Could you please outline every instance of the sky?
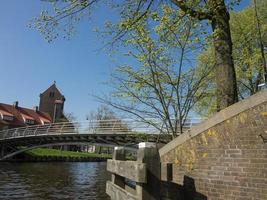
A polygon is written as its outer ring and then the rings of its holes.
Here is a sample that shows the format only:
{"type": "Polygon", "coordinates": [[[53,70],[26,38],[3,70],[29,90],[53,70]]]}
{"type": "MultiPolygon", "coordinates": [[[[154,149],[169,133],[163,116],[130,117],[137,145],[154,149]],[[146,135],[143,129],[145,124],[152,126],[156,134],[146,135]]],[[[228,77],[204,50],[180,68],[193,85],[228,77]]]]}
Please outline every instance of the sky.
{"type": "Polygon", "coordinates": [[[2,2],[0,9],[0,71],[1,75],[0,80],[0,102],[12,104],[15,101],[19,101],[19,106],[32,108],[34,106],[39,104],[39,94],[49,87],[55,80],[58,87],[66,99],[65,106],[65,112],[73,112],[76,117],[80,120],[85,120],[85,116],[92,110],[95,110],[99,104],[90,94],[107,93],[107,88],[104,83],[109,79],[109,74],[111,70],[116,64],[105,52],[99,50],[103,45],[103,43],[92,30],[101,23],[95,22],[82,22],[77,29],[77,33],[71,40],[59,39],[49,44],[36,30],[28,28],[27,25],[32,18],[38,15],[47,3],[43,3],[37,0],[30,0],[24,1],[18,0],[6,1],[2,2]]]}
{"type": "MultiPolygon", "coordinates": [[[[38,16],[41,10],[46,9],[47,3],[37,0],[2,0],[0,10],[0,102],[11,104],[15,101],[19,101],[19,106],[31,108],[39,104],[39,94],[48,88],[55,81],[59,89],[66,98],[65,107],[65,112],[74,114],[78,120],[85,120],[88,113],[95,110],[100,105],[92,95],[107,94],[110,90],[105,83],[110,79],[109,75],[114,67],[118,65],[127,63],[128,61],[118,56],[115,60],[109,57],[107,52],[99,50],[103,47],[103,42],[92,29],[103,26],[104,21],[114,16],[102,8],[98,8],[91,21],[82,21],[77,28],[75,36],[70,40],[62,39],[58,39],[49,44],[35,29],[30,29],[27,25],[33,17],[38,16]]],[[[248,0],[243,0],[241,7],[247,6],[248,0]]]]}

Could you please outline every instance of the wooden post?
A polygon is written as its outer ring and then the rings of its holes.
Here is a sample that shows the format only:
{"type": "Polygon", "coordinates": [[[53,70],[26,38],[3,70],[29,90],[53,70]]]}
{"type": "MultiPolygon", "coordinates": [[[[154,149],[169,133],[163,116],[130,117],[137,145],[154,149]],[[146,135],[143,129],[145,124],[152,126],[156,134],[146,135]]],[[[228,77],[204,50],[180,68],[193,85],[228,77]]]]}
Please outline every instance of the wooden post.
{"type": "Polygon", "coordinates": [[[139,143],[139,149],[137,153],[137,162],[144,163],[146,164],[147,170],[147,183],[137,183],[136,186],[136,190],[138,198],[138,199],[143,200],[160,200],[160,179],[161,181],[160,172],[160,158],[158,150],[155,143],[151,143],[145,142],[143,143],[139,143]]]}
{"type": "MultiPolygon", "coordinates": [[[[123,160],[121,161],[125,160],[125,149],[122,147],[115,147],[114,149],[113,156],[113,160],[123,160]]],[[[119,186],[124,189],[125,187],[125,178],[120,176],[116,174],[112,174],[112,178],[111,176],[112,183],[113,183],[119,186]]]]}

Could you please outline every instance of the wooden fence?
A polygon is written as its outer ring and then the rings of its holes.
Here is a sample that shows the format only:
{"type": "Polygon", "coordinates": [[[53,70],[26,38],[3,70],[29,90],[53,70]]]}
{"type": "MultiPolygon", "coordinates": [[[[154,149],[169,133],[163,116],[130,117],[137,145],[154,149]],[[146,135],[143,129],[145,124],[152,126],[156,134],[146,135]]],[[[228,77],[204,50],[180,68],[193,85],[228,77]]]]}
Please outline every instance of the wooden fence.
{"type": "Polygon", "coordinates": [[[107,161],[107,170],[112,173],[111,181],[107,181],[106,188],[106,192],[111,198],[111,200],[156,200],[160,199],[160,159],[158,151],[154,143],[140,143],[139,148],[137,152],[137,161],[126,161],[125,153],[125,149],[121,147],[116,147],[114,151],[113,159],[107,161]]]}

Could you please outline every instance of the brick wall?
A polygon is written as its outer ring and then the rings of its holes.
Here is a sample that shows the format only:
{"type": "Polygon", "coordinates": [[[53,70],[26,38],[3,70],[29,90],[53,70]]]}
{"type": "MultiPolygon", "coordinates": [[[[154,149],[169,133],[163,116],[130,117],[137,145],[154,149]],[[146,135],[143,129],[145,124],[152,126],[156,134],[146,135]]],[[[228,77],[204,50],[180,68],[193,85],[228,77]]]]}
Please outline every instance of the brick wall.
{"type": "Polygon", "coordinates": [[[45,112],[49,113],[52,119],[54,119],[54,117],[56,121],[62,117],[64,108],[64,101],[65,101],[64,97],[59,91],[56,87],[54,83],[53,85],[48,88],[44,93],[40,94],[40,97],[39,110],[45,112]],[[62,100],[63,103],[61,104],[56,105],[56,114],[55,111],[55,101],[57,100],[62,100]],[[53,93],[53,95],[50,94],[53,93]],[[56,116],[53,115],[55,114],[56,116]]]}
{"type": "Polygon", "coordinates": [[[220,112],[205,122],[196,127],[188,134],[179,137],[161,149],[160,148],[161,161],[167,163],[173,163],[172,172],[172,184],[177,184],[179,192],[179,196],[184,196],[181,199],[238,200],[267,200],[267,143],[264,143],[264,139],[260,135],[267,139],[267,92],[261,92],[253,96],[226,109],[220,112]]]}

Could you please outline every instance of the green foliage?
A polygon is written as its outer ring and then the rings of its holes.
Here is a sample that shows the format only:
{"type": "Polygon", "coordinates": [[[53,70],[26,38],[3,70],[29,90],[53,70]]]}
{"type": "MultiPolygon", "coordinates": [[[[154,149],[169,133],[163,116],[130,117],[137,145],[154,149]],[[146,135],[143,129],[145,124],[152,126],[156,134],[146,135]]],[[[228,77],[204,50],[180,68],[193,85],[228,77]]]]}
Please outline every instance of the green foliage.
{"type": "MultiPolygon", "coordinates": [[[[257,33],[255,21],[255,15],[254,11],[252,7],[251,7],[239,12],[232,15],[231,23],[231,27],[233,40],[233,58],[234,56],[237,78],[239,85],[239,92],[240,98],[244,98],[245,96],[254,94],[257,90],[257,85],[262,81],[263,75],[263,69],[261,65],[261,56],[257,41],[257,33]]],[[[266,33],[267,29],[266,23],[262,23],[261,29],[266,33]]],[[[264,19],[260,19],[261,21],[264,19]]]]}
{"type": "Polygon", "coordinates": [[[25,152],[25,153],[30,155],[32,156],[36,156],[40,157],[45,156],[65,157],[86,157],[103,158],[111,158],[112,156],[108,154],[103,154],[91,153],[79,152],[67,151],[63,151],[55,149],[40,148],[36,148],[25,152]]]}
{"type": "MultiPolygon", "coordinates": [[[[231,20],[230,22],[232,39],[233,43],[233,55],[235,66],[237,79],[238,89],[238,93],[240,100],[255,93],[258,89],[258,84],[263,82],[263,67],[261,63],[261,57],[260,50],[258,44],[257,32],[256,28],[255,17],[253,6],[251,6],[239,12],[231,12],[231,20]]],[[[215,112],[216,112],[216,100],[214,97],[216,94],[216,89],[215,78],[210,78],[214,81],[209,87],[207,98],[204,99],[197,104],[196,110],[200,115],[205,116],[209,116],[215,112]]],[[[262,0],[259,4],[259,16],[263,38],[263,42],[267,45],[267,16],[266,12],[267,8],[267,3],[262,0]]],[[[203,51],[198,58],[198,67],[201,69],[214,62],[213,51],[211,47],[207,51],[203,51]]],[[[214,76],[214,71],[210,76],[214,76]]]]}
{"type": "MultiPolygon", "coordinates": [[[[81,20],[90,17],[97,5],[112,10],[111,12],[120,14],[120,20],[115,26],[115,31],[108,32],[113,35],[113,39],[117,41],[122,38],[127,30],[131,30],[138,21],[145,18],[149,12],[154,21],[159,21],[158,14],[162,12],[162,8],[164,6],[165,18],[160,20],[163,22],[161,27],[159,27],[158,31],[161,29],[172,29],[172,31],[176,30],[176,25],[170,23],[170,17],[174,14],[173,10],[177,11],[181,17],[191,14],[190,10],[200,13],[201,14],[196,14],[195,19],[197,20],[202,17],[207,17],[207,14],[211,13],[214,6],[217,0],[206,1],[200,0],[190,0],[186,1],[186,7],[190,9],[185,10],[173,5],[177,5],[176,1],[163,1],[151,0],[147,1],[143,0],[128,0],[119,2],[113,1],[112,2],[103,0],[50,0],[46,2],[51,4],[50,9],[40,11],[40,15],[31,20],[28,27],[32,27],[41,33],[48,42],[51,42],[61,36],[68,39],[74,35],[76,30],[75,29],[81,20]]],[[[228,8],[232,9],[235,5],[239,4],[240,0],[225,0],[226,4],[228,8]]],[[[108,20],[105,24],[109,29],[111,25],[108,20]]]]}
{"type": "MultiPolygon", "coordinates": [[[[215,77],[214,73],[208,75],[213,69],[210,58],[215,56],[208,53],[212,47],[208,48],[203,52],[204,56],[198,58],[199,69],[194,69],[195,61],[191,61],[198,53],[197,49],[202,48],[204,44],[204,37],[208,40],[219,38],[225,46],[220,48],[214,45],[217,51],[221,50],[218,58],[228,70],[233,68],[231,52],[224,56],[222,49],[227,48],[224,52],[229,52],[231,45],[231,41],[227,27],[219,25],[222,21],[228,24],[228,10],[239,4],[240,0],[212,0],[208,1],[198,0],[179,1],[133,0],[122,1],[109,3],[119,12],[120,21],[114,24],[110,22],[106,23],[107,33],[112,36],[112,44],[119,41],[129,52],[125,55],[133,58],[139,66],[122,66],[118,68],[114,78],[120,82],[118,88],[119,90],[112,95],[129,101],[132,109],[140,114],[144,107],[136,107],[141,100],[143,106],[151,107],[145,112],[147,116],[159,116],[164,121],[174,116],[174,125],[182,123],[181,119],[186,119],[191,107],[198,102],[197,110],[203,115],[210,115],[215,109],[215,84],[211,80],[215,77]],[[206,32],[207,26],[218,23],[211,37],[207,37],[209,31],[206,32]],[[157,112],[150,112],[152,107],[157,112]],[[201,21],[205,19],[206,25],[201,21]],[[226,34],[226,40],[222,33],[226,34]],[[212,106],[207,109],[208,104],[212,106]],[[204,84],[205,80],[210,80],[204,84]]],[[[233,57],[237,66],[238,88],[240,99],[255,92],[257,82],[261,81],[262,69],[257,65],[259,61],[259,52],[255,44],[255,39],[251,38],[255,29],[255,24],[248,12],[242,15],[234,17],[231,21],[232,34],[234,45],[233,57]],[[244,29],[249,30],[249,35],[246,35],[244,29]],[[242,18],[248,23],[242,26],[243,22],[242,18]]],[[[85,0],[66,0],[62,1],[53,0],[54,12],[43,11],[39,17],[33,20],[34,27],[43,34],[49,42],[58,37],[60,31],[66,32],[67,37],[73,33],[74,27],[81,18],[90,15],[94,4],[107,1],[85,0]]],[[[234,76],[227,76],[220,80],[229,83],[228,87],[220,88],[225,94],[218,93],[220,99],[224,95],[234,103],[235,99],[235,94],[234,76]]],[[[126,111],[129,107],[119,106],[126,111]]],[[[262,15],[265,10],[261,7],[262,15]]],[[[266,39],[266,33],[262,37],[266,39]]],[[[222,77],[216,77],[217,81],[222,77]]],[[[220,62],[215,63],[218,67],[220,62]]]]}
{"type": "MultiPolygon", "coordinates": [[[[124,55],[134,60],[136,64],[133,66],[125,65],[117,67],[112,76],[112,85],[116,86],[112,96],[120,102],[116,103],[104,100],[109,104],[141,119],[164,133],[166,132],[175,135],[183,130],[183,127],[193,106],[201,99],[205,97],[205,81],[211,69],[210,67],[200,70],[195,69],[192,59],[192,55],[202,47],[204,42],[203,39],[206,34],[202,25],[192,18],[188,17],[169,6],[164,5],[159,12],[147,12],[145,17],[137,22],[133,23],[133,19],[126,18],[116,29],[127,28],[128,30],[127,35],[124,36],[124,47],[130,50],[124,55]],[[163,123],[162,127],[152,121],[146,120],[146,118],[154,118],[163,123]],[[153,29],[149,26],[153,24],[153,29]]],[[[109,24],[109,27],[115,28],[115,26],[109,24]]]]}
{"type": "Polygon", "coordinates": [[[48,42],[51,42],[61,36],[64,38],[68,39],[75,34],[75,28],[82,18],[90,16],[90,10],[88,9],[91,5],[90,1],[84,0],[65,0],[61,1],[55,0],[50,0],[47,2],[51,3],[52,11],[45,10],[41,11],[40,15],[31,20],[28,26],[31,28],[34,28],[41,33],[48,42]]]}
{"type": "Polygon", "coordinates": [[[203,82],[205,90],[203,92],[205,93],[204,98],[197,102],[194,108],[195,111],[201,116],[206,118],[210,116],[214,113],[216,112],[217,108],[216,101],[216,97],[215,93],[216,91],[215,74],[215,70],[214,68],[215,64],[214,55],[213,57],[214,52],[213,48],[210,48],[206,50],[203,50],[197,59],[197,69],[198,71],[202,71],[203,69],[210,68],[211,73],[209,73],[205,82],[203,82]]]}

